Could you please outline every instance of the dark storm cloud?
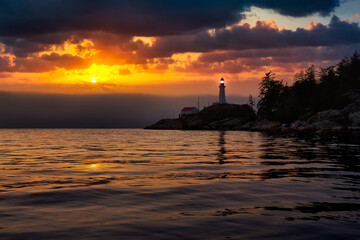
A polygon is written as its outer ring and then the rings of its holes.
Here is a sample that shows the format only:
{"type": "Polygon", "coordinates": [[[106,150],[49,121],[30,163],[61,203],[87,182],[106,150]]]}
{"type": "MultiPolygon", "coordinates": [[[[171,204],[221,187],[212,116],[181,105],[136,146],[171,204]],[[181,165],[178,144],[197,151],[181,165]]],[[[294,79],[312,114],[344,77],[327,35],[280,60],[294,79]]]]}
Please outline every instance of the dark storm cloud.
{"type": "Polygon", "coordinates": [[[255,49],[236,51],[228,51],[220,53],[214,52],[200,54],[198,61],[206,63],[216,63],[228,61],[233,61],[238,59],[265,58],[271,58],[271,61],[276,62],[300,62],[323,61],[328,61],[333,60],[338,61],[340,57],[350,56],[354,51],[354,49],[360,49],[360,44],[353,44],[345,46],[319,47],[300,47],[273,49],[255,49]]]}
{"type": "MultiPolygon", "coordinates": [[[[203,52],[199,59],[198,63],[193,63],[185,68],[178,68],[179,71],[189,71],[204,70],[204,72],[236,72],[236,69],[245,71],[257,66],[265,66],[275,62],[300,62],[311,61],[336,60],[346,55],[351,55],[352,51],[359,48],[360,40],[360,29],[358,24],[341,21],[334,15],[329,25],[313,24],[310,30],[298,28],[296,31],[275,29],[268,23],[260,21],[253,28],[246,24],[228,29],[218,29],[213,36],[206,31],[193,34],[160,37],[151,47],[139,40],[132,42],[132,38],[119,36],[115,34],[92,32],[78,34],[74,36],[70,36],[69,41],[75,44],[80,42],[82,38],[91,38],[95,44],[95,48],[101,50],[98,56],[102,62],[112,64],[115,58],[107,58],[106,52],[112,52],[112,57],[116,56],[116,62],[141,64],[158,63],[158,71],[165,71],[172,62],[166,62],[174,53],[195,52],[203,52]],[[272,57],[271,61],[267,59],[254,60],[254,64],[241,62],[218,65],[200,64],[207,62],[221,62],[243,58],[255,58],[253,57],[263,58],[272,57]],[[224,50],[224,53],[212,52],[215,50],[224,50]],[[156,62],[153,58],[160,58],[156,62]]],[[[14,53],[16,57],[12,65],[10,57],[4,56],[0,59],[0,71],[19,72],[41,72],[53,70],[58,67],[70,69],[77,68],[85,68],[89,66],[91,60],[69,55],[61,55],[54,53],[40,57],[26,58],[29,54],[42,50],[48,50],[48,46],[40,43],[32,42],[22,39],[12,42],[15,46],[11,49],[5,45],[6,51],[14,53]]],[[[7,44],[11,42],[8,37],[7,44]]],[[[78,45],[80,51],[81,45],[78,45]]]]}
{"type": "Polygon", "coordinates": [[[299,1],[279,0],[275,1],[263,0],[255,0],[252,1],[254,5],[260,8],[266,8],[275,10],[281,14],[291,16],[298,17],[314,13],[315,11],[322,15],[327,15],[334,7],[339,6],[339,0],[323,0],[303,1],[299,1]]]}
{"type": "Polygon", "coordinates": [[[11,53],[15,55],[17,57],[26,57],[30,54],[35,53],[46,50],[47,46],[47,45],[39,43],[26,40],[27,39],[8,37],[2,37],[4,38],[0,38],[0,42],[4,44],[5,46],[4,53],[11,53]]]}
{"type": "Polygon", "coordinates": [[[152,0],[154,1],[142,0],[123,1],[107,0],[98,1],[96,0],[79,0],[75,1],[63,0],[19,0],[17,1],[10,0],[6,1],[2,1],[0,20],[3,24],[0,27],[0,35],[17,36],[31,36],[40,34],[73,31],[105,31],[123,34],[138,35],[165,35],[211,27],[220,27],[237,21],[241,19],[241,15],[239,12],[243,10],[243,4],[233,0],[227,1],[202,0],[184,1],[152,0]]]}
{"type": "Polygon", "coordinates": [[[40,72],[45,72],[53,70],[57,68],[74,69],[81,69],[88,68],[91,64],[91,62],[80,57],[74,56],[68,54],[60,55],[56,53],[49,54],[43,55],[41,57],[31,58],[16,58],[12,60],[6,56],[0,57],[0,72],[29,72],[33,73],[40,72]]]}
{"type": "MultiPolygon", "coordinates": [[[[106,0],[101,1],[93,0],[2,0],[0,4],[0,43],[4,44],[3,53],[11,53],[17,58],[11,59],[7,56],[0,56],[0,71],[15,72],[44,72],[53,70],[57,68],[85,68],[89,66],[90,60],[68,55],[59,55],[54,53],[49,55],[38,56],[37,53],[43,51],[51,51],[55,45],[61,45],[66,41],[77,45],[84,39],[89,39],[95,44],[94,49],[99,50],[97,56],[103,64],[136,64],[145,65],[152,62],[153,58],[162,58],[171,57],[173,53],[196,52],[211,52],[215,50],[226,50],[263,49],[305,46],[327,46],[359,42],[359,26],[354,23],[341,22],[338,18],[333,18],[329,26],[319,24],[311,30],[299,29],[295,31],[286,30],[279,31],[261,23],[253,29],[248,26],[237,26],[229,30],[223,27],[236,23],[243,18],[242,13],[252,6],[271,9],[284,15],[295,16],[303,16],[316,13],[327,14],[340,4],[338,0],[323,0],[319,1],[309,0],[288,1],[282,0],[273,1],[263,0],[172,0],[155,0],[151,1],[141,0],[124,1],[106,0]],[[132,36],[160,36],[156,42],[151,46],[139,40],[133,41],[132,36]],[[215,35],[211,35],[206,31],[210,28],[217,29],[215,35]]],[[[220,68],[227,72],[234,72],[244,61],[240,63],[230,63],[220,68]]],[[[267,65],[269,60],[252,60],[254,65],[267,65]]],[[[157,71],[165,71],[170,63],[158,64],[157,71]]],[[[206,64],[199,63],[198,68],[205,68],[206,64]]],[[[213,68],[214,72],[218,70],[218,66],[213,68]]],[[[243,65],[243,70],[249,69],[243,65]]],[[[83,47],[78,45],[79,51],[83,47]]]]}
{"type": "Polygon", "coordinates": [[[272,69],[276,68],[280,68],[284,71],[297,71],[298,69],[307,68],[311,63],[318,67],[327,67],[335,64],[343,57],[352,55],[355,49],[360,50],[360,43],[344,46],[318,47],[298,47],[274,49],[254,49],[248,50],[205,53],[201,54],[197,60],[191,61],[184,66],[175,68],[179,72],[196,73],[201,72],[206,74],[227,73],[234,74],[243,72],[260,71],[264,72],[269,71],[269,65],[272,69]]]}
{"type": "Polygon", "coordinates": [[[328,26],[321,24],[314,25],[310,30],[299,28],[295,31],[289,30],[282,30],[276,29],[264,22],[258,21],[255,27],[251,28],[248,24],[233,27],[232,29],[218,29],[213,36],[206,31],[191,35],[186,35],[170,36],[161,38],[156,41],[152,47],[146,47],[138,53],[148,57],[170,57],[173,53],[196,52],[208,52],[216,50],[234,50],[257,49],[283,48],[290,47],[313,46],[332,46],[336,45],[360,43],[360,26],[356,23],[351,23],[344,21],[340,21],[338,17],[334,16],[328,26]]]}
{"type": "Polygon", "coordinates": [[[56,53],[50,53],[52,54],[47,54],[42,56],[41,58],[45,60],[53,63],[54,67],[58,67],[68,69],[79,69],[88,68],[91,64],[91,62],[87,61],[80,57],[71,55],[69,54],[60,55],[56,53]]]}
{"type": "Polygon", "coordinates": [[[156,36],[177,34],[210,28],[218,28],[238,22],[244,16],[240,14],[251,6],[255,6],[272,9],[282,14],[292,16],[303,16],[315,13],[328,14],[339,4],[339,0],[298,0],[294,1],[278,0],[221,0],[151,0],[122,0],[104,0],[100,1],[96,0],[2,0],[0,4],[0,36],[8,36],[23,37],[62,32],[79,31],[104,31],[122,34],[149,36],[156,36]]]}
{"type": "Polygon", "coordinates": [[[126,36],[115,34],[103,32],[67,32],[63,33],[55,33],[40,35],[33,36],[24,38],[10,37],[0,37],[0,43],[4,43],[4,53],[10,53],[16,56],[16,57],[25,58],[34,53],[37,53],[41,51],[51,51],[54,46],[61,46],[65,41],[71,44],[75,44],[79,51],[84,50],[85,47],[80,45],[84,39],[89,39],[96,44],[96,47],[106,51],[114,52],[114,46],[128,52],[134,51],[140,48],[144,43],[139,40],[137,41],[132,41],[132,36],[126,36]]]}

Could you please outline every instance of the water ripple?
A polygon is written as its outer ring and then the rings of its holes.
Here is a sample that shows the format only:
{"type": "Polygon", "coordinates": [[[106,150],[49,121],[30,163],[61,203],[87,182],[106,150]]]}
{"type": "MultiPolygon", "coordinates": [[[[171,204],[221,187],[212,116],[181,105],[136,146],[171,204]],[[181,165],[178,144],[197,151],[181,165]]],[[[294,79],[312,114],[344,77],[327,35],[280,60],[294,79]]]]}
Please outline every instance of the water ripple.
{"type": "Polygon", "coordinates": [[[150,238],[161,239],[359,239],[360,200],[360,144],[355,138],[344,136],[301,138],[276,138],[255,132],[175,131],[160,131],[105,129],[28,129],[2,130],[0,134],[0,239],[146,239],[150,238]]]}

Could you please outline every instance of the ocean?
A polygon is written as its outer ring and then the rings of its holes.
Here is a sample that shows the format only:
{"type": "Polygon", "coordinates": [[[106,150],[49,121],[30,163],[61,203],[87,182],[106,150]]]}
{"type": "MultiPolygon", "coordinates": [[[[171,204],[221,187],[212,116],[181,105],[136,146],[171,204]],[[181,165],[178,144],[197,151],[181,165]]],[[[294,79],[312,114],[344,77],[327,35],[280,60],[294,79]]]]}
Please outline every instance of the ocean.
{"type": "Polygon", "coordinates": [[[187,131],[127,129],[1,129],[0,134],[0,239],[360,239],[360,142],[357,137],[341,136],[315,136],[310,138],[276,137],[257,132],[225,131],[187,131]]]}

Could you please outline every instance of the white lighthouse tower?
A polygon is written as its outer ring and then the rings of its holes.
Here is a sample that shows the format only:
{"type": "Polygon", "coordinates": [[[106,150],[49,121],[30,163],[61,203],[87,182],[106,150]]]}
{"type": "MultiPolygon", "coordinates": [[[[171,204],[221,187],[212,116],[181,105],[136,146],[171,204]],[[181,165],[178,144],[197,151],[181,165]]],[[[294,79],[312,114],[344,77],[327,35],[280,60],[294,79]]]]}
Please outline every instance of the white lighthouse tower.
{"type": "Polygon", "coordinates": [[[225,89],[224,80],[222,77],[220,81],[220,87],[219,85],[220,90],[219,95],[219,104],[226,104],[225,89]]]}

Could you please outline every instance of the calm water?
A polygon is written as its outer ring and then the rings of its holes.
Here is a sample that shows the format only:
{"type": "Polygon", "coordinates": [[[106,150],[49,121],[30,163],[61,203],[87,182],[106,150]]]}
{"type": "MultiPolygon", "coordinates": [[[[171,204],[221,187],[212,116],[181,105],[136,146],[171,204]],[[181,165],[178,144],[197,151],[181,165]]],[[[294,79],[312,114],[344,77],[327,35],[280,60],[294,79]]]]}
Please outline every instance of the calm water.
{"type": "Polygon", "coordinates": [[[341,139],[336,137],[324,139],[273,138],[257,132],[173,131],[100,129],[88,130],[0,130],[0,239],[360,239],[360,146],[356,139],[341,139]]]}

